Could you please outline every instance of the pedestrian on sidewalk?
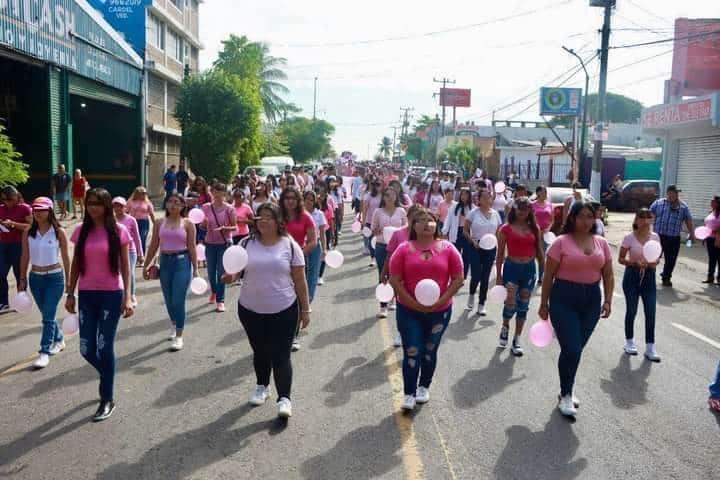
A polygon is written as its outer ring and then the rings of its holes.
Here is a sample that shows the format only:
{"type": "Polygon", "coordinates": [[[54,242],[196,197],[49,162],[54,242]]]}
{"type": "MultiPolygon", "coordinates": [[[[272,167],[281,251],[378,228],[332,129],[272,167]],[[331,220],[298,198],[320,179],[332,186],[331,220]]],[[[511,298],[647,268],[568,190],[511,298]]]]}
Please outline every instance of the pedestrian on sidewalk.
{"type": "Polygon", "coordinates": [[[477,315],[487,316],[485,304],[487,297],[491,272],[497,256],[497,247],[487,250],[480,247],[479,243],[484,236],[489,235],[497,237],[498,231],[502,223],[499,213],[492,208],[492,197],[490,192],[482,183],[478,190],[477,202],[478,206],[468,213],[465,219],[462,235],[464,238],[469,257],[471,278],[468,300],[466,310],[472,310],[475,306],[475,297],[478,287],[480,287],[477,315]]]}
{"type": "Polygon", "coordinates": [[[22,250],[22,233],[29,228],[33,221],[31,207],[23,202],[17,189],[12,186],[7,186],[2,189],[2,196],[3,202],[0,206],[0,312],[9,310],[9,286],[7,278],[10,270],[12,270],[17,284],[20,278],[20,266],[22,250]]]}
{"type": "Polygon", "coordinates": [[[711,202],[711,210],[704,221],[704,225],[711,230],[712,234],[704,240],[708,254],[708,271],[706,280],[702,283],[713,284],[715,280],[716,269],[717,271],[717,283],[720,284],[720,196],[714,196],[711,202]]]}
{"type": "Polygon", "coordinates": [[[66,168],[64,164],[59,164],[57,173],[52,176],[52,185],[53,195],[57,203],[60,210],[60,220],[65,220],[68,212],[68,204],[70,196],[69,190],[72,188],[72,179],[66,171],[66,168]]]}
{"type": "Polygon", "coordinates": [[[325,267],[324,257],[328,250],[329,246],[329,240],[326,232],[330,227],[326,216],[319,207],[318,196],[314,191],[308,191],[303,194],[304,204],[305,211],[310,213],[316,228],[316,236],[318,243],[314,252],[309,255],[313,262],[308,261],[308,264],[312,263],[312,267],[317,269],[317,272],[308,272],[307,278],[309,283],[311,278],[318,278],[314,285],[308,284],[309,300],[312,305],[317,286],[324,284],[323,278],[325,267]],[[318,262],[313,261],[317,258],[318,262]]]}
{"type": "Polygon", "coordinates": [[[633,224],[633,231],[625,236],[622,242],[619,254],[619,264],[626,266],[622,285],[626,303],[625,326],[625,342],[624,351],[630,355],[637,355],[638,351],[634,338],[634,322],[637,314],[639,300],[642,299],[645,321],[645,333],[646,345],[645,356],[648,360],[659,363],[661,359],[655,347],[656,287],[655,271],[659,261],[649,262],[644,258],[643,247],[649,241],[660,242],[660,237],[651,230],[654,219],[651,211],[646,208],[642,208],[637,211],[633,224]]]}
{"type": "MultiPolygon", "coordinates": [[[[537,223],[542,237],[543,251],[546,252],[549,245],[545,240],[545,235],[549,232],[552,227],[554,218],[552,203],[547,199],[547,188],[543,185],[541,185],[536,188],[536,199],[531,204],[535,217],[537,223]]],[[[542,284],[544,272],[544,264],[540,263],[538,266],[538,285],[542,284]]]]}
{"type": "Polygon", "coordinates": [[[206,232],[205,241],[208,278],[212,293],[208,303],[216,305],[216,312],[221,313],[225,311],[225,285],[221,280],[224,273],[224,268],[222,260],[226,249],[231,245],[231,237],[237,228],[237,221],[234,207],[225,201],[226,191],[226,185],[218,182],[212,185],[211,190],[213,201],[203,205],[202,209],[205,216],[203,226],[206,232]]]}
{"type": "Polygon", "coordinates": [[[144,264],[144,251],[139,232],[139,228],[136,219],[126,213],[127,200],[123,197],[119,196],[112,199],[112,204],[117,223],[125,226],[132,240],[129,246],[130,274],[131,280],[131,295],[133,306],[137,308],[136,287],[136,266],[144,264]]]}
{"type": "Polygon", "coordinates": [[[402,405],[403,410],[414,410],[416,403],[425,403],[429,401],[429,390],[437,363],[437,354],[441,340],[450,320],[452,312],[452,299],[463,284],[463,269],[461,255],[449,241],[439,239],[438,218],[424,208],[415,215],[409,229],[410,239],[398,247],[390,260],[390,282],[398,298],[397,315],[397,325],[401,335],[404,352],[402,365],[404,389],[404,399],[402,405]],[[431,306],[423,306],[415,297],[415,290],[418,283],[426,279],[432,279],[440,287],[440,298],[431,306]]]}
{"type": "Polygon", "coordinates": [[[165,197],[163,203],[163,207],[164,209],[164,204],[168,197],[173,193],[177,192],[177,173],[175,165],[171,165],[168,169],[163,176],[163,186],[165,193],[165,197]]]}
{"type": "Polygon", "coordinates": [[[472,194],[468,188],[462,188],[459,194],[458,201],[453,203],[450,207],[446,221],[443,225],[442,233],[456,248],[460,253],[463,261],[464,273],[465,280],[470,267],[470,258],[471,248],[464,234],[465,220],[467,216],[473,209],[472,200],[472,194]]]}
{"type": "Polygon", "coordinates": [[[83,178],[81,169],[76,169],[73,176],[72,185],[73,215],[72,220],[76,219],[79,210],[81,220],[84,216],[84,200],[86,192],[89,188],[89,184],[84,176],[83,178]]]}
{"type": "Polygon", "coordinates": [[[612,256],[607,239],[596,235],[595,213],[594,206],[580,199],[573,204],[560,235],[548,249],[539,312],[541,320],[551,320],[561,349],[558,364],[560,383],[560,392],[558,408],[563,415],[575,417],[579,403],[573,392],[575,378],[583,350],[594,330],[600,317],[608,318],[611,313],[614,284],[612,256]],[[601,296],[600,279],[603,283],[604,301],[601,296]]]}
{"type": "Polygon", "coordinates": [[[653,202],[650,209],[655,217],[654,230],[659,236],[664,254],[664,265],[661,277],[663,286],[672,287],[671,279],[675,267],[681,244],[680,233],[684,224],[689,232],[690,240],[694,239],[693,221],[691,213],[687,204],[679,199],[679,194],[683,191],[678,189],[676,185],[669,185],[666,190],[666,197],[653,202]]]}
{"type": "Polygon", "coordinates": [[[499,348],[505,349],[508,344],[510,319],[516,317],[514,336],[511,345],[511,353],[518,357],[524,354],[520,339],[527,316],[530,300],[536,281],[536,261],[543,264],[545,260],[542,236],[538,227],[528,197],[519,197],[514,199],[512,207],[508,213],[508,221],[497,230],[498,241],[496,265],[497,275],[497,285],[504,285],[508,291],[502,314],[503,322],[499,338],[499,348]]]}
{"type": "Polygon", "coordinates": [[[126,212],[136,220],[138,227],[142,250],[143,252],[147,250],[147,236],[150,230],[150,227],[155,225],[154,207],[149,198],[146,189],[142,186],[137,186],[133,192],[129,201],[127,201],[126,212]]]}
{"type": "Polygon", "coordinates": [[[172,194],[166,201],[165,219],[155,224],[152,238],[143,268],[143,277],[147,280],[151,279],[150,269],[154,265],[156,254],[159,250],[159,278],[163,296],[171,325],[170,339],[172,351],[180,351],[184,345],[183,335],[186,321],[187,292],[192,279],[198,275],[195,225],[185,218],[185,200],[180,194],[172,194]]]}
{"type": "Polygon", "coordinates": [[[66,277],[63,272],[70,272],[70,264],[66,234],[55,216],[53,201],[46,197],[37,197],[32,205],[33,219],[30,229],[22,233],[22,253],[18,286],[18,291],[25,291],[28,285],[28,269],[30,269],[29,280],[29,287],[42,316],[42,330],[39,355],[32,366],[38,369],[45,368],[49,363],[49,356],[59,354],[66,347],[61,327],[56,319],[57,307],[66,287],[66,277]]]}
{"type": "Polygon", "coordinates": [[[100,403],[92,421],[101,421],[110,417],[115,410],[114,395],[115,363],[115,338],[121,314],[126,318],[134,314],[131,298],[130,279],[129,245],[132,241],[126,228],[115,221],[109,192],[102,188],[93,188],[87,192],[85,201],[87,213],[82,223],[73,232],[71,240],[75,245],[65,307],[69,313],[76,313],[76,306],[79,311],[80,353],[100,374],[100,403]],[[77,286],[78,290],[77,306],[74,293],[77,286]]]}
{"type": "MultiPolygon", "coordinates": [[[[381,191],[382,185],[382,181],[378,179],[370,178],[369,190],[362,198],[361,222],[364,227],[371,229],[371,223],[375,210],[379,207],[382,197],[381,191]]],[[[375,266],[375,250],[372,244],[372,234],[368,236],[363,235],[364,246],[370,257],[369,267],[375,266]]]]}
{"type": "MultiPolygon", "coordinates": [[[[296,326],[305,329],[309,324],[311,311],[305,272],[305,255],[301,247],[285,229],[280,208],[271,203],[265,203],[258,208],[255,226],[250,236],[242,242],[248,253],[248,262],[242,274],[243,284],[238,301],[238,316],[247,334],[253,353],[253,363],[256,376],[256,387],[249,400],[252,405],[261,406],[270,396],[270,376],[273,375],[278,396],[277,405],[279,417],[286,418],[292,415],[291,393],[292,381],[291,346],[296,335],[296,326]]],[[[223,281],[230,283],[235,282],[240,275],[225,274],[223,281]]]]}

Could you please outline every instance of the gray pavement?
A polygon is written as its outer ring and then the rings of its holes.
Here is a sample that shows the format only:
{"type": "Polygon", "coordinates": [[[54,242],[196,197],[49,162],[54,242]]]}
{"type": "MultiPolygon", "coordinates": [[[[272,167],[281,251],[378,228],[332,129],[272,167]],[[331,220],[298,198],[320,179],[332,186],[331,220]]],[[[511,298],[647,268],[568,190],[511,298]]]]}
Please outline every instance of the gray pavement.
{"type": "MultiPolygon", "coordinates": [[[[375,273],[362,255],[360,238],[347,230],[340,243],[346,262],[340,270],[329,270],[313,307],[312,323],[300,352],[292,355],[295,375],[293,393],[294,415],[286,425],[276,420],[274,404],[252,409],[246,403],[255,382],[249,346],[235,313],[236,288],[230,288],[227,313],[215,314],[203,298],[191,297],[185,350],[168,353],[168,323],[157,282],[139,282],[140,306],[135,317],[122,321],[117,344],[117,411],[111,419],[98,425],[88,421],[96,406],[97,376],[78,354],[76,338],[44,371],[29,371],[24,363],[38,347],[39,314],[0,316],[0,477],[23,479],[255,479],[415,479],[611,479],[720,478],[717,443],[720,421],[706,407],[707,386],[720,356],[720,311],[715,290],[702,291],[699,276],[681,264],[675,279],[677,289],[659,289],[657,343],[664,360],[659,365],[622,355],[624,298],[615,297],[613,317],[601,321],[586,350],[578,376],[577,393],[582,403],[577,422],[571,423],[556,414],[557,376],[557,345],[540,350],[527,344],[525,357],[516,359],[496,347],[501,306],[490,305],[488,318],[481,318],[464,313],[467,286],[457,298],[453,319],[442,344],[430,402],[408,417],[397,412],[402,385],[399,375],[399,352],[389,347],[395,322],[375,319],[375,273]]],[[[642,317],[636,323],[638,341],[643,341],[642,317]]],[[[534,322],[537,298],[532,299],[530,322],[534,322]]],[[[610,240],[623,223],[612,222],[610,240]]],[[[620,295],[620,268],[616,278],[620,295]]]]}

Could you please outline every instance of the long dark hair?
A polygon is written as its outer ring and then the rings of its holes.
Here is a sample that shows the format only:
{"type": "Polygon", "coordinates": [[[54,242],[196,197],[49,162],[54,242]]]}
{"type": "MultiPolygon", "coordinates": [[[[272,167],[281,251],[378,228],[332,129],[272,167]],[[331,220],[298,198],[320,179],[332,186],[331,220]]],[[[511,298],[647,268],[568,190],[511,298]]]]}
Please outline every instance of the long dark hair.
{"type": "Polygon", "coordinates": [[[305,211],[304,207],[303,196],[299,190],[293,186],[287,186],[283,191],[280,196],[279,202],[280,206],[280,211],[283,221],[286,222],[290,219],[290,213],[285,206],[285,199],[289,196],[294,195],[297,199],[297,205],[295,213],[298,217],[302,216],[303,212],[305,211]]]}
{"type": "MultiPolygon", "coordinates": [[[[54,229],[56,233],[62,228],[56,217],[53,209],[48,209],[48,221],[54,229]]],[[[33,220],[29,230],[28,231],[28,235],[33,238],[37,237],[36,236],[39,225],[33,214],[33,220]]]]}
{"type": "MultiPolygon", "coordinates": [[[[111,203],[112,198],[109,192],[103,188],[96,187],[88,190],[85,196],[85,203],[87,206],[91,197],[103,204],[104,212],[103,224],[108,236],[108,259],[110,270],[113,274],[118,274],[120,270],[120,253],[121,251],[120,238],[117,225],[111,203]]],[[[85,246],[88,236],[95,225],[90,215],[86,214],[83,220],[76,247],[76,252],[80,273],[84,275],[86,266],[85,261],[85,246]]]]}
{"type": "Polygon", "coordinates": [[[529,197],[523,196],[515,199],[512,207],[508,215],[508,219],[507,223],[511,225],[514,223],[517,218],[517,211],[518,206],[525,206],[528,210],[527,223],[531,231],[536,237],[536,239],[540,237],[540,230],[538,226],[536,221],[534,212],[530,204],[529,197]]]}
{"type": "Polygon", "coordinates": [[[187,213],[187,207],[185,199],[181,194],[177,193],[173,193],[165,198],[165,203],[166,205],[165,210],[165,214],[167,218],[170,214],[167,208],[167,203],[171,198],[175,198],[179,200],[183,207],[181,208],[180,215],[181,217],[185,217],[187,213]]]}
{"type": "Polygon", "coordinates": [[[713,212],[716,217],[720,216],[720,196],[717,195],[712,198],[712,201],[715,205],[714,209],[713,207],[713,212]]]}
{"type": "Polygon", "coordinates": [[[379,207],[379,208],[383,208],[386,206],[385,197],[385,196],[390,190],[395,193],[396,198],[394,204],[395,208],[399,208],[401,207],[400,198],[400,193],[399,193],[393,188],[389,187],[382,191],[381,201],[379,207]]]}
{"type": "Polygon", "coordinates": [[[653,217],[653,213],[649,208],[643,207],[639,208],[636,212],[635,218],[633,222],[632,227],[634,231],[638,230],[639,227],[636,221],[638,217],[639,218],[651,218],[653,217]]]}
{"type": "MultiPolygon", "coordinates": [[[[575,230],[576,218],[579,213],[584,209],[589,210],[595,218],[596,207],[590,202],[583,200],[578,200],[572,205],[567,218],[561,230],[561,234],[573,234],[575,230]]],[[[597,226],[596,222],[593,222],[590,232],[593,235],[597,234],[597,226]]]]}
{"type": "Polygon", "coordinates": [[[439,218],[428,209],[422,208],[415,213],[409,226],[409,240],[417,240],[417,235],[414,229],[415,225],[420,217],[426,215],[431,217],[436,224],[434,235],[434,239],[436,240],[440,237],[439,222],[439,218]]]}
{"type": "Polygon", "coordinates": [[[458,202],[455,208],[455,216],[459,213],[464,216],[472,209],[472,195],[471,191],[467,188],[462,188],[459,195],[458,202]],[[463,201],[464,194],[467,198],[467,201],[463,201]]]}

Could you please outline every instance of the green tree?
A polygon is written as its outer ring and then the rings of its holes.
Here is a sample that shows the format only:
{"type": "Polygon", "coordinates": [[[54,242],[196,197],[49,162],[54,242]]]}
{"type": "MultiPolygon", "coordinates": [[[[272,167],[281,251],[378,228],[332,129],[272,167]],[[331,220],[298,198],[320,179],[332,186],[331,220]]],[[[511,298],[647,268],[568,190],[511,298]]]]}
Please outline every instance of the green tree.
{"type": "MultiPolygon", "coordinates": [[[[606,113],[607,121],[614,123],[636,123],[640,118],[643,107],[642,103],[634,99],[618,94],[608,92],[606,99],[606,113]]],[[[598,101],[598,94],[588,94],[588,118],[590,122],[594,121],[597,115],[598,101]]],[[[553,117],[550,122],[553,126],[560,125],[571,128],[575,117],[562,117],[553,117]]]]}
{"type": "Polygon", "coordinates": [[[264,134],[264,138],[263,151],[261,157],[272,156],[281,156],[289,154],[289,148],[288,141],[283,132],[277,128],[273,128],[272,130],[264,134]]]}
{"type": "Polygon", "coordinates": [[[457,164],[467,171],[470,171],[474,169],[475,162],[479,153],[477,148],[473,146],[468,142],[463,141],[452,144],[443,149],[437,158],[442,162],[451,162],[457,164]]]}
{"type": "Polygon", "coordinates": [[[8,136],[4,132],[4,127],[0,126],[0,185],[10,184],[15,185],[21,184],[27,182],[29,176],[27,171],[28,165],[18,160],[22,157],[21,153],[16,151],[8,136]]]}
{"type": "Polygon", "coordinates": [[[378,145],[379,149],[378,148],[378,153],[382,155],[386,160],[391,154],[393,149],[392,140],[386,136],[381,139],[381,141],[378,145]]]}
{"type": "Polygon", "coordinates": [[[186,77],[181,89],[176,108],[176,115],[183,131],[183,144],[184,152],[190,159],[194,171],[209,178],[215,177],[227,181],[242,168],[258,160],[263,147],[260,118],[262,107],[258,84],[256,78],[241,78],[215,69],[204,73],[186,77]]]}
{"type": "Polygon", "coordinates": [[[269,122],[274,123],[281,117],[290,110],[287,103],[280,96],[289,92],[286,86],[280,82],[288,78],[283,69],[287,63],[286,58],[272,56],[268,45],[260,42],[252,42],[245,36],[231,35],[229,39],[222,42],[223,48],[213,66],[229,73],[244,78],[255,77],[259,82],[264,114],[269,122]]]}
{"type": "Polygon", "coordinates": [[[304,162],[314,159],[324,158],[331,155],[333,151],[330,141],[331,137],[335,130],[334,126],[324,120],[313,120],[303,117],[293,117],[279,123],[278,128],[288,141],[289,152],[293,159],[299,162],[304,162]]]}
{"type": "Polygon", "coordinates": [[[426,115],[422,115],[416,122],[415,126],[413,127],[416,135],[420,132],[425,130],[427,127],[435,125],[439,123],[439,120],[433,117],[426,115]]]}

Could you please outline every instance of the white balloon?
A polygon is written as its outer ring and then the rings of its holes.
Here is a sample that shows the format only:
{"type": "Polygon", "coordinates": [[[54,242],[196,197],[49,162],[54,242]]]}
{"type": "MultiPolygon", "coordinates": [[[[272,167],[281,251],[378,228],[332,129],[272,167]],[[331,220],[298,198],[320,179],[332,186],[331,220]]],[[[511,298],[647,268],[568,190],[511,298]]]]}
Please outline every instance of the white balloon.
{"type": "Polygon", "coordinates": [[[502,303],[506,300],[507,296],[507,289],[501,285],[497,285],[491,289],[488,293],[488,299],[496,303],[502,303]]]}
{"type": "Polygon", "coordinates": [[[493,234],[486,234],[479,240],[478,244],[482,249],[487,250],[491,250],[497,247],[497,237],[493,234]]]}
{"type": "Polygon", "coordinates": [[[344,257],[340,251],[336,250],[332,250],[327,253],[325,257],[325,261],[327,265],[332,268],[336,269],[341,267],[344,261],[344,257]]]}
{"type": "Polygon", "coordinates": [[[362,224],[358,221],[356,221],[352,223],[351,227],[351,231],[354,233],[360,233],[362,230],[362,224]]]}
{"type": "Polygon", "coordinates": [[[191,280],[190,289],[192,293],[197,295],[201,295],[205,294],[208,288],[208,284],[206,280],[200,277],[196,277],[191,280]]]}
{"type": "Polygon", "coordinates": [[[205,261],[206,259],[206,249],[205,245],[200,243],[196,245],[196,250],[197,260],[200,261],[205,261]]]}
{"type": "Polygon", "coordinates": [[[437,302],[440,296],[440,287],[433,279],[424,279],[417,284],[414,291],[415,297],[420,304],[424,306],[432,306],[437,302]]]}
{"type": "Polygon", "coordinates": [[[555,234],[551,231],[548,231],[544,233],[543,238],[545,242],[549,245],[551,245],[556,239],[557,238],[555,234]]]}
{"type": "Polygon", "coordinates": [[[11,302],[11,307],[21,313],[29,312],[32,308],[32,299],[28,293],[23,291],[18,293],[15,298],[11,302]]]}
{"type": "Polygon", "coordinates": [[[394,291],[392,287],[388,284],[380,283],[376,288],[375,293],[376,299],[380,302],[384,303],[388,303],[393,300],[394,295],[394,291]]]}
{"type": "Polygon", "coordinates": [[[646,261],[652,263],[657,261],[660,257],[662,253],[662,248],[659,242],[652,240],[648,240],[643,246],[642,252],[644,257],[646,261]]]}
{"type": "Polygon", "coordinates": [[[224,253],[222,261],[225,273],[234,274],[241,272],[246,267],[248,260],[248,255],[246,250],[237,244],[226,249],[224,253]]]}
{"type": "Polygon", "coordinates": [[[63,321],[62,326],[62,330],[65,336],[71,336],[77,334],[79,330],[79,320],[77,314],[69,314],[63,321]]]}
{"type": "Polygon", "coordinates": [[[706,239],[711,236],[713,232],[712,231],[711,229],[705,226],[698,226],[694,231],[696,238],[701,241],[706,239]]]}
{"type": "Polygon", "coordinates": [[[390,242],[393,235],[400,228],[397,228],[392,226],[388,226],[383,228],[383,237],[385,241],[386,244],[390,242]]]}
{"type": "Polygon", "coordinates": [[[368,227],[363,227],[362,230],[362,235],[366,237],[368,237],[372,236],[372,230],[368,227]]]}
{"type": "Polygon", "coordinates": [[[371,241],[370,243],[372,248],[375,249],[376,247],[377,241],[377,237],[372,237],[371,241]]]}
{"type": "Polygon", "coordinates": [[[188,218],[193,224],[197,224],[202,223],[205,219],[205,215],[203,211],[198,208],[194,208],[190,210],[188,214],[188,218]]]}
{"type": "Polygon", "coordinates": [[[502,181],[498,181],[494,186],[494,189],[496,193],[501,193],[505,192],[506,188],[506,184],[502,181]]]}

